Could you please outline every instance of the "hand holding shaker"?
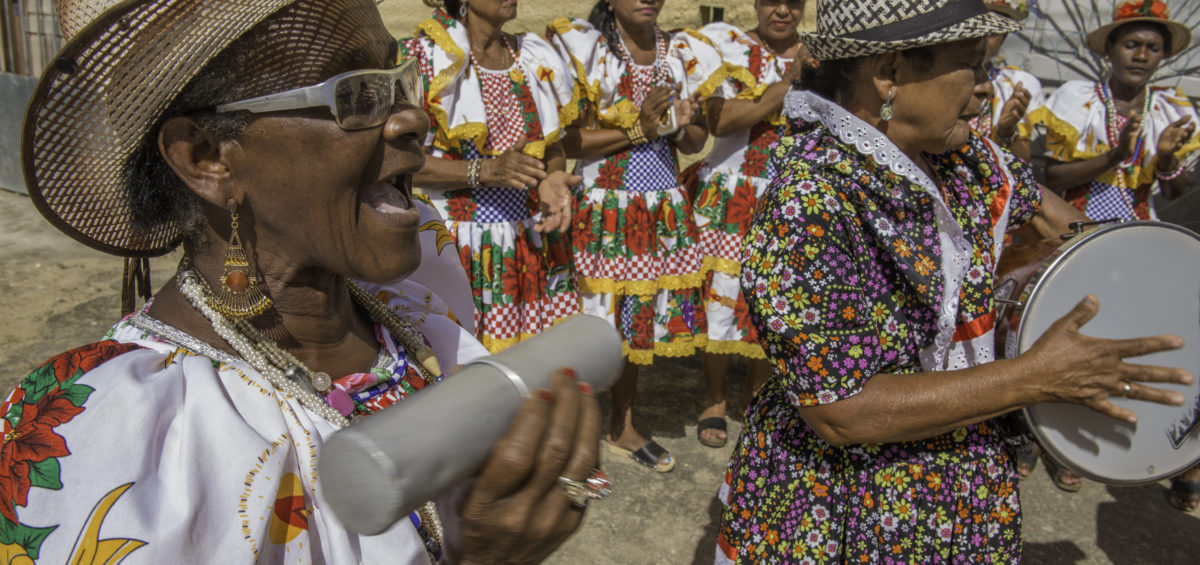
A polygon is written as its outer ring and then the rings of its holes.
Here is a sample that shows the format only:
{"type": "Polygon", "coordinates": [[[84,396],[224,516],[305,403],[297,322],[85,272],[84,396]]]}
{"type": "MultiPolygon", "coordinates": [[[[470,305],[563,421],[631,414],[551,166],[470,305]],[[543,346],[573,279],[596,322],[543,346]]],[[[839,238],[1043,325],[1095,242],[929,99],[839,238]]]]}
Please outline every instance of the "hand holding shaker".
{"type": "Polygon", "coordinates": [[[618,379],[622,365],[621,340],[607,320],[581,314],[497,354],[468,363],[456,374],[361,422],[334,434],[321,448],[318,465],[324,497],[343,524],[351,531],[368,535],[379,534],[423,504],[476,473],[487,458],[494,444],[504,435],[524,399],[535,389],[550,389],[552,372],[568,366],[597,391],[607,390],[618,379]]]}

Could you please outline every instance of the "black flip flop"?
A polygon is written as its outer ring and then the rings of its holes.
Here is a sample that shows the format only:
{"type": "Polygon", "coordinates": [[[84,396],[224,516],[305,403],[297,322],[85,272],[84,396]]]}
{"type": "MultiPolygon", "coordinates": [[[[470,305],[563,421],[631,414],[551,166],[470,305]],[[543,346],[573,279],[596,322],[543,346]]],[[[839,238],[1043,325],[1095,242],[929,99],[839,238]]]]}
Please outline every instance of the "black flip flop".
{"type": "Polygon", "coordinates": [[[704,436],[702,432],[710,430],[718,430],[723,432],[727,432],[727,422],[724,417],[707,417],[698,421],[697,430],[697,438],[700,443],[706,446],[716,448],[722,447],[727,444],[728,437],[727,433],[725,437],[718,439],[704,436]]]}
{"type": "Polygon", "coordinates": [[[632,451],[625,449],[606,440],[605,442],[610,452],[619,455],[628,456],[633,460],[643,465],[650,467],[658,472],[669,472],[675,467],[676,462],[666,449],[652,440],[644,444],[636,450],[632,451]],[[660,463],[660,459],[665,454],[668,460],[664,463],[660,463]]]}

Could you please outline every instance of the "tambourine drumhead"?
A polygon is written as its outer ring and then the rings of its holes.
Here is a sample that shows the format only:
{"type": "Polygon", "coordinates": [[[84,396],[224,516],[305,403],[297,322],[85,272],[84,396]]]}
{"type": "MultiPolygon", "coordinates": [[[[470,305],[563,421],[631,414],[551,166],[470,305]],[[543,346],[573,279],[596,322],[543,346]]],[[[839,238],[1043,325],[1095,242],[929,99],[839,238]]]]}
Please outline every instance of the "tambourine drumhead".
{"type": "MultiPolygon", "coordinates": [[[[1187,344],[1184,349],[1147,355],[1126,362],[1182,368],[1200,376],[1200,236],[1177,226],[1155,222],[1129,222],[1086,232],[1072,240],[1027,283],[1015,341],[1019,352],[1026,352],[1052,323],[1068,312],[1090,291],[1099,298],[1099,313],[1080,330],[1089,336],[1120,339],[1167,334],[1180,335],[1187,344]]],[[[1074,404],[1046,403],[1026,408],[1026,414],[1039,441],[1058,460],[1091,479],[1112,484],[1138,484],[1156,481],[1182,472],[1200,460],[1200,385],[1152,385],[1180,391],[1185,397],[1184,406],[1176,407],[1115,397],[1111,401],[1138,414],[1138,424],[1127,424],[1074,404]]]]}

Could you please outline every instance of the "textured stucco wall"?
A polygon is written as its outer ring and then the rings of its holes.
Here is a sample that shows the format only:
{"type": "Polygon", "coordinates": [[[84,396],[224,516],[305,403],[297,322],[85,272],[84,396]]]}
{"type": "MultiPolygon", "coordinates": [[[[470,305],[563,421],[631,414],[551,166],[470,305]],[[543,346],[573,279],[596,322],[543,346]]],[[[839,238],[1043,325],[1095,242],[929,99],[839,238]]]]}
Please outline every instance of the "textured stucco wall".
{"type": "MultiPolygon", "coordinates": [[[[660,27],[667,30],[684,27],[698,27],[701,23],[700,6],[704,5],[725,8],[724,20],[745,29],[754,27],[756,23],[752,0],[666,0],[659,22],[660,27]]],[[[559,17],[573,17],[586,18],[594,4],[594,0],[524,0],[518,4],[518,18],[506,26],[505,30],[511,32],[542,32],[549,21],[559,17]]],[[[433,11],[420,0],[386,0],[379,6],[385,22],[396,37],[410,37],[418,24],[433,11]]],[[[816,0],[810,0],[806,10],[806,26],[811,26],[816,0]]]]}

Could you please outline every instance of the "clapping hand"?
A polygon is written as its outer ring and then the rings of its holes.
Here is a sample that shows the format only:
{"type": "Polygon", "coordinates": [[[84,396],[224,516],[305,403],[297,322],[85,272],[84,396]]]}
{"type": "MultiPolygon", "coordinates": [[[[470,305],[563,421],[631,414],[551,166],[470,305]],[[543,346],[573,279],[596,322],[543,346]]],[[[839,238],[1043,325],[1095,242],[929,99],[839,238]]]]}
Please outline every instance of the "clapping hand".
{"type": "Polygon", "coordinates": [[[1192,136],[1195,131],[1195,124],[1189,116],[1185,116],[1170,124],[1160,135],[1157,144],[1157,155],[1171,155],[1178,151],[1192,136]]]}
{"type": "MultiPolygon", "coordinates": [[[[1032,95],[1023,87],[1023,83],[1019,82],[1015,86],[1012,96],[1007,100],[1001,110],[999,119],[995,128],[996,138],[1001,139],[1009,139],[1016,133],[1018,124],[1025,117],[1032,95]]],[[[985,116],[984,119],[990,119],[990,116],[985,116]]]]}

